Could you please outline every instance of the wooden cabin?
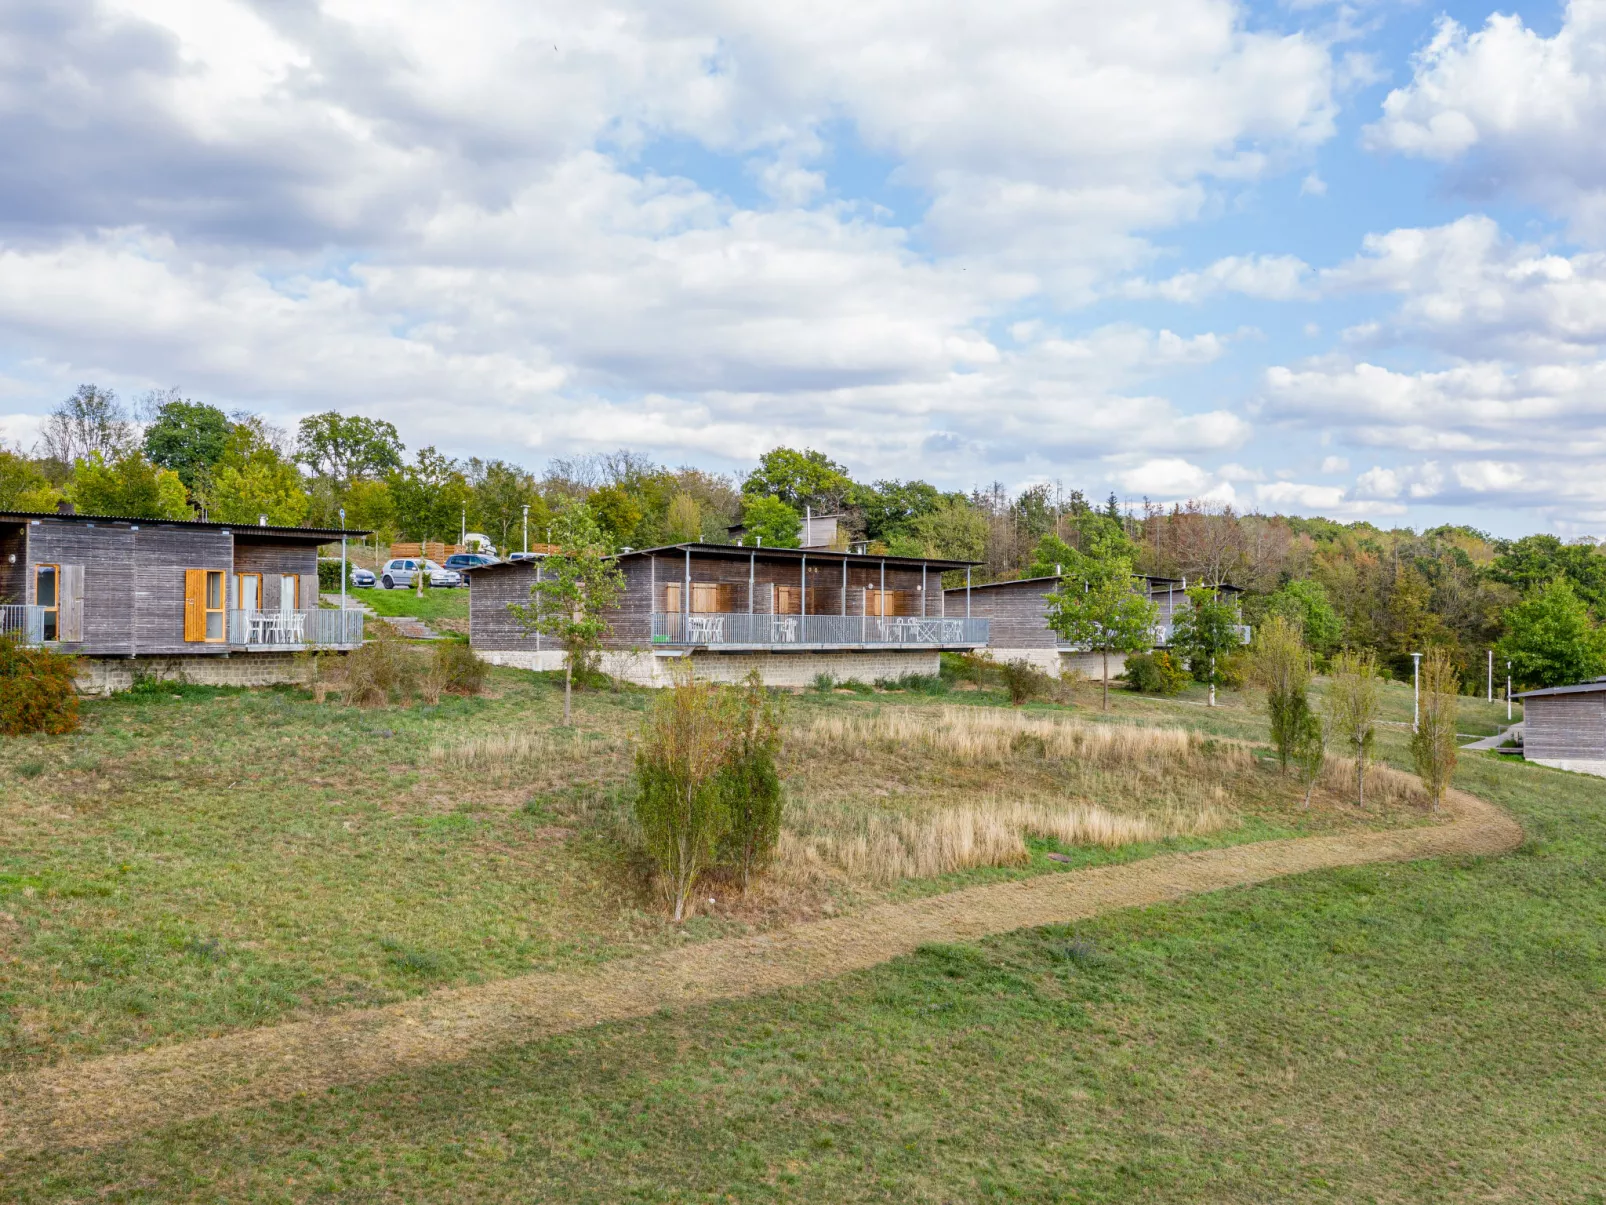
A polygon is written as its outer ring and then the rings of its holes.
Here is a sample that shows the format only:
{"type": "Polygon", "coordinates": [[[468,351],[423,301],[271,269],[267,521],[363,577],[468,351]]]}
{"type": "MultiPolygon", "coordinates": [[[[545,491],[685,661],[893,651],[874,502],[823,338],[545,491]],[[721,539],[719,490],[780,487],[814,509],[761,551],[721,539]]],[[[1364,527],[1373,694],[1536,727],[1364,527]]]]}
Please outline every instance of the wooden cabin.
{"type": "MultiPolygon", "coordinates": [[[[1063,577],[1056,575],[951,588],[946,591],[950,611],[966,605],[972,614],[990,620],[989,654],[998,662],[1025,661],[1053,675],[1072,670],[1096,678],[1104,673],[1105,658],[1064,641],[1048,624],[1048,597],[1058,590],[1063,577]]],[[[1187,607],[1185,580],[1140,575],[1134,580],[1158,607],[1153,646],[1160,649],[1169,643],[1176,616],[1187,607]]],[[[1125,654],[1111,653],[1108,662],[1113,677],[1124,670],[1125,654]]],[[[1223,585],[1219,589],[1239,594],[1237,587],[1223,585]]]]}
{"type": "MultiPolygon", "coordinates": [[[[944,572],[970,570],[970,562],[856,554],[829,550],[760,548],[696,543],[625,552],[614,558],[626,580],[622,600],[610,615],[604,669],[623,680],[656,685],[672,680],[675,665],[689,657],[697,678],[736,681],[757,667],[768,685],[805,686],[822,674],[866,682],[939,672],[939,652],[982,649],[987,643],[988,622],[950,609],[940,581],[944,572]]],[[[527,603],[543,564],[539,561],[488,566],[470,572],[470,643],[487,661],[536,669],[559,669],[563,652],[551,638],[524,632],[509,607],[527,603]]]]}
{"type": "Polygon", "coordinates": [[[1523,704],[1522,747],[1524,760],[1561,769],[1606,776],[1606,678],[1580,684],[1542,689],[1516,694],[1515,698],[1523,704]]]}
{"type": "Polygon", "coordinates": [[[116,689],[140,674],[242,684],[287,680],[289,655],[308,648],[344,650],[359,646],[363,638],[363,614],[319,607],[318,546],[341,539],[340,531],[83,515],[66,506],[54,513],[0,512],[0,631],[26,643],[84,657],[83,687],[90,691],[116,689]],[[228,663],[242,653],[258,659],[252,666],[228,663]]]}

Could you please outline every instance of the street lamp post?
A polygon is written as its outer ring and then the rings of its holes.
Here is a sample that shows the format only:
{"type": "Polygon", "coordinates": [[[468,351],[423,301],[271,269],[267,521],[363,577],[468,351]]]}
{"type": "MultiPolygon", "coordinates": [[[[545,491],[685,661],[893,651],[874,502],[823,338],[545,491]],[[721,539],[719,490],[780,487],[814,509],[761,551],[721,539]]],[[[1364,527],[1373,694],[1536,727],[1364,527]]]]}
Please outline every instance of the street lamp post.
{"type": "Polygon", "coordinates": [[[1411,655],[1413,659],[1413,685],[1414,699],[1413,722],[1412,729],[1414,735],[1419,730],[1420,708],[1420,690],[1419,671],[1422,654],[1414,651],[1411,655]]]}
{"type": "Polygon", "coordinates": [[[1487,701],[1492,703],[1492,680],[1493,658],[1493,650],[1489,649],[1488,656],[1487,701]]]}
{"type": "Polygon", "coordinates": [[[341,561],[341,633],[343,638],[346,619],[348,566],[347,559],[346,513],[342,506],[339,511],[342,532],[341,543],[342,554],[341,561]]]}
{"type": "Polygon", "coordinates": [[[529,552],[528,527],[528,523],[529,505],[525,504],[522,508],[523,516],[523,550],[526,554],[529,552]]]}
{"type": "Polygon", "coordinates": [[[1511,673],[1512,663],[1508,659],[1507,664],[1508,673],[1507,676],[1506,691],[1507,711],[1508,724],[1512,719],[1512,702],[1511,698],[1512,692],[1511,673]]]}

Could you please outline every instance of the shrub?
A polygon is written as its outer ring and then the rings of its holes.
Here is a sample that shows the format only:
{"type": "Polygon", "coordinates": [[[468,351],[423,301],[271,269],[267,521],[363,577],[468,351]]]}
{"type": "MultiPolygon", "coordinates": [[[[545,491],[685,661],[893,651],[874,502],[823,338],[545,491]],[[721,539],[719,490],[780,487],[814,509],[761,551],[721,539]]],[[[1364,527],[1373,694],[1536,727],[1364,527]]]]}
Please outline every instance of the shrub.
{"type": "Polygon", "coordinates": [[[365,706],[371,706],[394,700],[409,691],[416,679],[416,666],[412,653],[387,624],[377,624],[372,627],[375,635],[360,648],[347,655],[345,701],[365,706]]]}
{"type": "Polygon", "coordinates": [[[488,669],[487,664],[475,654],[469,644],[460,640],[442,640],[436,644],[434,651],[434,666],[441,675],[445,693],[468,696],[481,694],[488,669]]]}
{"type": "Polygon", "coordinates": [[[851,678],[838,683],[839,688],[851,691],[856,694],[867,695],[874,693],[874,687],[856,678],[851,678]]]}
{"type": "Polygon", "coordinates": [[[317,563],[317,568],[320,593],[339,593],[341,585],[341,564],[339,560],[321,558],[317,563]]]}
{"type": "Polygon", "coordinates": [[[1217,677],[1220,685],[1232,690],[1241,690],[1249,680],[1252,674],[1252,665],[1251,658],[1247,651],[1241,649],[1218,659],[1217,666],[1217,677]]]}
{"type": "Polygon", "coordinates": [[[716,685],[684,681],[661,693],[649,712],[636,756],[637,793],[636,813],[648,851],[660,872],[663,888],[677,923],[685,917],[698,878],[711,862],[718,845],[731,826],[725,777],[732,737],[739,719],[732,695],[716,685]]]}
{"type": "Polygon", "coordinates": [[[835,689],[836,683],[834,676],[829,673],[820,673],[813,678],[813,689],[820,693],[830,693],[835,689]]]}
{"type": "Polygon", "coordinates": [[[889,684],[890,688],[928,696],[939,696],[947,694],[950,688],[949,683],[940,675],[905,674],[889,684]]]}
{"type": "Polygon", "coordinates": [[[1041,669],[1024,660],[1015,660],[1000,665],[998,671],[1012,703],[1017,706],[1035,699],[1051,699],[1059,697],[1061,684],[1041,669]]]}
{"type": "Polygon", "coordinates": [[[1133,655],[1126,658],[1125,673],[1129,689],[1148,694],[1173,695],[1181,691],[1189,679],[1187,671],[1165,649],[1154,652],[1133,655]]]}
{"type": "Polygon", "coordinates": [[[940,660],[940,675],[949,683],[966,682],[984,688],[997,677],[999,667],[986,653],[942,653],[940,660]]]}
{"type": "Polygon", "coordinates": [[[728,826],[721,848],[722,860],[740,873],[745,890],[753,874],[771,862],[779,839],[783,804],[782,784],[776,762],[780,747],[779,715],[756,669],[749,677],[737,703],[739,725],[733,734],[725,767],[721,775],[728,826]]]}
{"type": "Polygon", "coordinates": [[[79,724],[78,699],[74,682],[77,670],[77,659],[47,651],[24,648],[9,637],[0,636],[0,734],[15,736],[31,733],[62,734],[75,730],[79,724]]]}

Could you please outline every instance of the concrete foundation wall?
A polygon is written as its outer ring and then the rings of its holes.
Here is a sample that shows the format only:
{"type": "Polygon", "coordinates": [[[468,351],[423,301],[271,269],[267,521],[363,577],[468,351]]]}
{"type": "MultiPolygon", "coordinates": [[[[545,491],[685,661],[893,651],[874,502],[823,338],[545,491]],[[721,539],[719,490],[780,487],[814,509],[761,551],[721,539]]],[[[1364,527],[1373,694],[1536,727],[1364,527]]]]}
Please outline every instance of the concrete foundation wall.
{"type": "Polygon", "coordinates": [[[76,686],[82,695],[105,695],[130,688],[138,676],[203,685],[250,687],[301,683],[306,673],[289,653],[264,653],[229,657],[214,655],[183,655],[128,658],[82,658],[76,686]]]}
{"type": "MultiPolygon", "coordinates": [[[[854,678],[867,683],[914,674],[934,677],[939,671],[940,659],[937,651],[890,651],[829,653],[716,653],[699,651],[688,657],[659,656],[651,652],[617,651],[603,653],[601,669],[610,675],[635,685],[658,687],[672,685],[676,672],[689,662],[696,681],[739,682],[757,667],[766,686],[807,688],[819,674],[828,674],[840,681],[854,678]]],[[[541,671],[562,671],[564,654],[554,651],[508,651],[484,650],[479,655],[491,664],[541,671]]]]}
{"type": "MultiPolygon", "coordinates": [[[[1101,680],[1104,672],[1103,654],[1066,652],[1050,648],[1003,648],[991,647],[985,650],[999,664],[1015,661],[1024,661],[1055,677],[1072,670],[1096,681],[1101,680]]],[[[1113,678],[1124,671],[1126,654],[1112,653],[1108,657],[1109,674],[1113,678]]]]}
{"type": "Polygon", "coordinates": [[[1573,772],[1606,777],[1606,760],[1582,759],[1530,758],[1524,759],[1536,764],[1573,772]]]}

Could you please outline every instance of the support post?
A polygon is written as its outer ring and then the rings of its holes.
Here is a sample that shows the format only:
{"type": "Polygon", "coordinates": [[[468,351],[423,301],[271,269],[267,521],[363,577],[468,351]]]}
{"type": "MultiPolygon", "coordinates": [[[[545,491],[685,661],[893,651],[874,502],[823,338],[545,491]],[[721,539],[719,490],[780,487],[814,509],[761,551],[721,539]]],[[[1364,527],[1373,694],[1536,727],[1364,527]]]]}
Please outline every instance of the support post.
{"type": "Polygon", "coordinates": [[[971,616],[971,596],[972,568],[967,565],[966,570],[966,611],[965,613],[968,620],[971,616]]]}
{"type": "Polygon", "coordinates": [[[1419,731],[1420,709],[1420,678],[1419,674],[1421,653],[1412,653],[1413,663],[1413,685],[1414,701],[1412,730],[1414,735],[1419,731]]]}
{"type": "Polygon", "coordinates": [[[749,584],[748,599],[748,612],[750,616],[754,613],[754,596],[755,584],[756,552],[750,552],[749,584]]]}

